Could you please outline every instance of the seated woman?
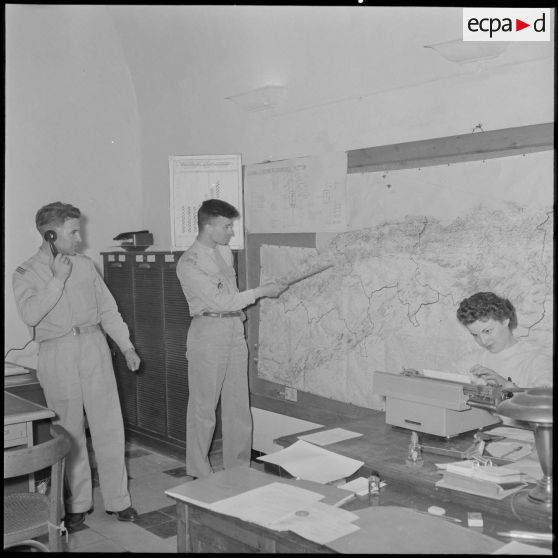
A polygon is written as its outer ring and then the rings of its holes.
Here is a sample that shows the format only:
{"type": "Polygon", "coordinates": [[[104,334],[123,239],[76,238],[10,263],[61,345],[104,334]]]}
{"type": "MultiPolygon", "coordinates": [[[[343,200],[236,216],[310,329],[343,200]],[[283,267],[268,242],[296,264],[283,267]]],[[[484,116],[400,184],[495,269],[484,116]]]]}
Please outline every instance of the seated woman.
{"type": "Polygon", "coordinates": [[[549,387],[553,385],[552,366],[552,358],[548,351],[532,341],[516,338],[512,332],[518,325],[515,308],[509,300],[502,298],[491,292],[479,292],[460,302],[457,312],[457,319],[470,333],[481,348],[466,355],[454,365],[457,372],[471,375],[473,383],[494,384],[509,388],[514,387],[526,388],[535,387],[549,387]]]}

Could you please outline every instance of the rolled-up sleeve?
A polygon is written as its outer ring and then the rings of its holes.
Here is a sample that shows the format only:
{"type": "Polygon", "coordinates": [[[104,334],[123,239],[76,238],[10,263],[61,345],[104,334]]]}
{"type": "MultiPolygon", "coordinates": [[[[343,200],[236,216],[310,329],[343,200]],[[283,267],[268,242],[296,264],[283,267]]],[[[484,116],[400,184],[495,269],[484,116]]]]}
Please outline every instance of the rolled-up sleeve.
{"type": "Polygon", "coordinates": [[[119,311],[115,300],[103,280],[95,269],[93,269],[95,290],[97,294],[98,308],[100,320],[103,329],[115,342],[123,353],[127,350],[134,347],[130,340],[129,328],[123,319],[119,311]]]}

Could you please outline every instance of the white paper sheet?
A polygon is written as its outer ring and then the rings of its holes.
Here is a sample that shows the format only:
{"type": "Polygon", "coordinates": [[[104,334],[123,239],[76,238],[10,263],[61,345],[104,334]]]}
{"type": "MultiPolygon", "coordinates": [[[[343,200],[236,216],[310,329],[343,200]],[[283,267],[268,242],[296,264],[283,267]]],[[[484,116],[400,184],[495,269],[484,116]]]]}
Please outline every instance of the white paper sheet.
{"type": "Polygon", "coordinates": [[[324,498],[321,494],[283,483],[273,483],[254,489],[209,505],[207,507],[219,513],[225,514],[258,524],[268,526],[299,510],[307,508],[312,504],[324,498]]]}
{"type": "Polygon", "coordinates": [[[517,555],[552,555],[552,550],[531,545],[516,541],[511,542],[506,544],[492,553],[494,555],[502,554],[517,555]]]}
{"type": "Polygon", "coordinates": [[[289,447],[274,453],[256,458],[263,461],[279,465],[292,475],[301,479],[314,481],[323,484],[348,477],[358,470],[365,462],[349,458],[327,450],[303,440],[299,440],[289,447]]]}
{"type": "Polygon", "coordinates": [[[531,455],[518,460],[513,463],[513,467],[523,473],[527,475],[527,482],[535,482],[539,480],[543,475],[542,469],[539,461],[537,455],[531,455]]]}
{"type": "Polygon", "coordinates": [[[486,445],[485,450],[488,454],[494,457],[507,459],[513,461],[520,459],[527,456],[532,452],[533,448],[532,444],[509,441],[499,441],[495,442],[491,442],[486,445]]]}
{"type": "Polygon", "coordinates": [[[288,530],[292,531],[307,539],[321,544],[325,544],[355,531],[360,528],[352,522],[357,520],[359,516],[351,512],[319,502],[316,502],[306,509],[296,512],[269,526],[272,529],[281,531],[288,530]]]}
{"type": "Polygon", "coordinates": [[[507,427],[497,427],[486,432],[491,435],[498,436],[502,436],[508,438],[527,442],[534,443],[534,434],[532,430],[523,429],[519,428],[507,427]]]}
{"type": "Polygon", "coordinates": [[[363,434],[346,430],[342,428],[336,428],[332,429],[311,434],[301,435],[297,437],[301,440],[304,440],[320,446],[328,445],[333,443],[362,436],[363,434]]]}
{"type": "MultiPolygon", "coordinates": [[[[368,494],[369,483],[367,478],[363,477],[359,477],[347,483],[338,485],[338,488],[352,492],[354,494],[360,495],[364,495],[368,494]]],[[[380,488],[386,486],[386,483],[382,481],[380,484],[380,488]]]]}
{"type": "Polygon", "coordinates": [[[433,370],[427,369],[423,369],[422,372],[425,377],[438,379],[456,382],[465,383],[472,383],[470,375],[452,372],[433,370]]]}

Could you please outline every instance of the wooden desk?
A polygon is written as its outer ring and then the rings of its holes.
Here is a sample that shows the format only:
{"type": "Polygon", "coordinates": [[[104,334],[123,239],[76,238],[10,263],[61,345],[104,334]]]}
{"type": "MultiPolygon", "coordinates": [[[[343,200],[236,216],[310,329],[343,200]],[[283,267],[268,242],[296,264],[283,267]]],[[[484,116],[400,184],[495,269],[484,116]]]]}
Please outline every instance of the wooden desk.
{"type": "MultiPolygon", "coordinates": [[[[12,393],[4,391],[4,449],[19,446],[25,446],[29,447],[33,446],[34,441],[33,434],[33,422],[39,420],[52,418],[56,415],[52,410],[27,400],[12,393]]],[[[29,485],[30,491],[34,491],[34,476],[30,474],[29,481],[29,485]]]]}
{"type": "Polygon", "coordinates": [[[464,528],[441,519],[397,506],[371,507],[356,511],[357,518],[354,522],[360,529],[325,544],[320,544],[304,538],[291,531],[279,531],[235,517],[217,512],[205,506],[271,483],[289,484],[325,495],[321,503],[332,504],[348,493],[335,487],[316,483],[282,478],[245,467],[240,467],[218,472],[205,478],[185,483],[165,493],[177,501],[177,553],[187,552],[246,553],[252,552],[283,553],[311,552],[316,553],[450,553],[489,554],[501,547],[503,543],[472,530],[464,528]]]}
{"type": "MultiPolygon", "coordinates": [[[[410,431],[385,424],[385,414],[379,411],[369,418],[355,420],[334,426],[363,434],[364,436],[329,445],[325,449],[365,462],[365,467],[355,475],[361,476],[375,469],[387,483],[380,496],[381,505],[399,505],[424,510],[433,505],[445,508],[447,515],[460,519],[463,525],[467,525],[467,512],[482,512],[484,521],[484,533],[497,538],[496,532],[512,530],[528,530],[546,532],[552,529],[552,509],[527,501],[527,489],[501,500],[497,500],[448,489],[435,487],[435,483],[442,478],[442,474],[435,464],[458,460],[458,458],[423,452],[424,464],[421,468],[410,468],[405,462],[411,436],[410,431]]],[[[473,442],[473,432],[448,440],[420,435],[421,443],[426,444],[436,440],[439,445],[450,447],[458,445],[465,446],[473,442]]],[[[299,433],[279,438],[274,442],[285,447],[298,440],[299,433]]],[[[306,432],[316,432],[328,429],[332,426],[306,432]]]]}

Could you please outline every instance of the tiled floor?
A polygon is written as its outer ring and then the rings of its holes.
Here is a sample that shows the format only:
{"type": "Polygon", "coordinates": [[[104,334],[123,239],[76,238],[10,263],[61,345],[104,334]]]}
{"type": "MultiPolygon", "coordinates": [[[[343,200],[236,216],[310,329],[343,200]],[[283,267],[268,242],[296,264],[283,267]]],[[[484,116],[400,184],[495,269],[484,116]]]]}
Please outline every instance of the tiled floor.
{"type": "MultiPolygon", "coordinates": [[[[174,501],[165,495],[165,490],[189,481],[191,477],[186,476],[184,463],[135,444],[129,444],[126,450],[126,458],[132,504],[140,516],[135,522],[121,522],[105,513],[96,475],[94,456],[90,455],[94,477],[94,511],[86,517],[85,524],[70,535],[64,544],[66,552],[138,552],[177,553],[176,516],[174,501]]],[[[221,469],[220,456],[212,458],[212,464],[215,470],[221,469]]]]}

